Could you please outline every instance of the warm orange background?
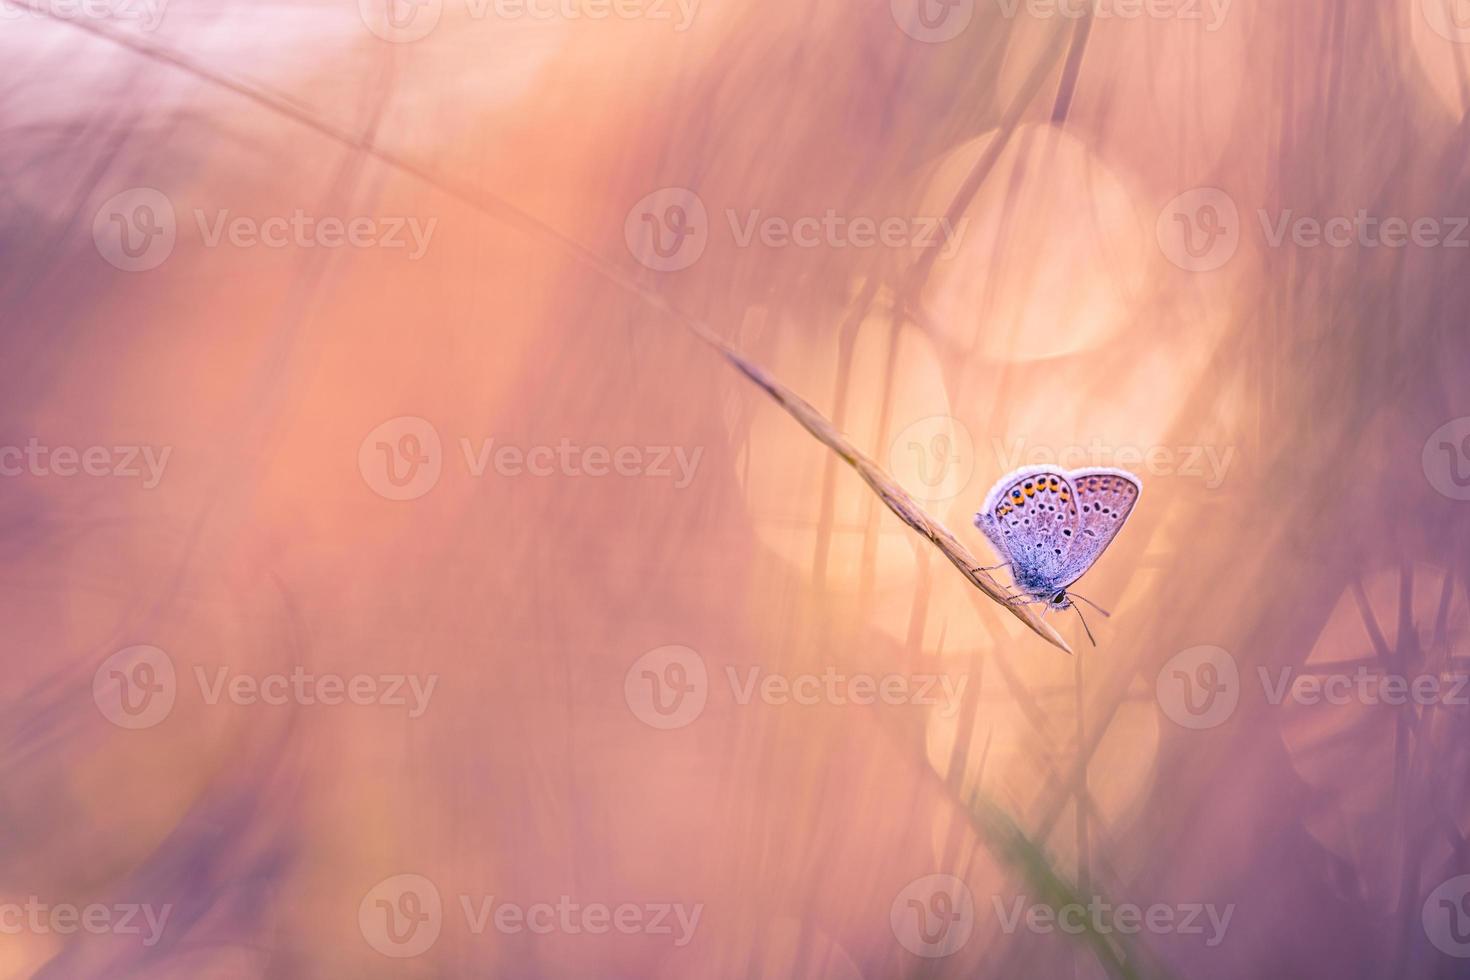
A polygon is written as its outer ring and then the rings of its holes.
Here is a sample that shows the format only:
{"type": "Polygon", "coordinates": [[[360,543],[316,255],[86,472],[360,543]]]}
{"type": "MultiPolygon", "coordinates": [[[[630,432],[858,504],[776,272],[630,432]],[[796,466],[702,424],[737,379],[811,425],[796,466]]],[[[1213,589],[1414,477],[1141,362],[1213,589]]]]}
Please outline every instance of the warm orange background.
{"type": "Polygon", "coordinates": [[[1224,942],[1177,934],[1125,937],[1116,950],[1138,977],[1445,976],[1465,968],[1428,939],[1420,910],[1438,884],[1470,870],[1470,709],[1282,708],[1261,697],[1256,670],[1362,662],[1415,674],[1466,664],[1466,502],[1437,493],[1420,453],[1437,427],[1470,413],[1467,250],[1270,246],[1256,215],[1470,215],[1466,161],[1470,47],[1430,30],[1432,0],[1235,0],[1215,28],[1179,17],[1070,19],[974,0],[964,32],[939,44],[909,37],[886,2],[704,0],[686,31],[658,19],[478,18],[449,0],[434,31],[410,44],[383,41],[349,0],[256,4],[173,1],[156,31],[108,18],[20,15],[1,26],[0,445],[172,447],[161,483],[24,473],[0,481],[5,662],[0,902],[172,903],[163,942],[42,931],[0,935],[0,977],[1005,978],[1103,976],[1095,950],[1062,934],[1005,933],[992,908],[1037,891],[984,814],[1004,813],[1066,883],[1119,902],[1235,905],[1224,942]],[[1091,649],[1072,615],[1052,616],[1077,658],[1025,633],[891,516],[849,470],[639,290],[697,317],[814,404],[918,494],[933,447],[956,469],[925,506],[989,560],[969,517],[1014,453],[1104,445],[1229,459],[1218,478],[1105,458],[1143,475],[1143,504],[1080,591],[1113,611],[1091,649]],[[472,934],[458,912],[460,894],[518,902],[703,903],[695,939],[678,949],[663,935],[472,934]],[[204,704],[192,684],[195,666],[264,676],[303,665],[315,674],[437,674],[430,707],[204,704]],[[964,217],[958,250],[933,260],[916,248],[740,247],[725,214],[964,217]],[[207,247],[192,214],[265,215],[435,219],[428,250],[207,247]],[[738,704],[723,677],[755,666],[773,672],[967,677],[960,707],[738,704]],[[470,475],[459,440],[523,446],[677,447],[699,458],[694,478],[470,475]],[[384,957],[363,937],[358,907],[379,881],[407,872],[432,879],[447,906],[438,942],[413,958],[384,957]],[[166,720],[136,731],[110,724],[91,693],[99,664],[139,643],[165,650],[178,671],[179,699],[166,720]],[[111,196],[140,185],[162,191],[179,215],[176,247],[158,268],[127,273],[99,254],[93,218],[111,196]],[[905,885],[937,872],[958,877],[976,898],[974,936],[950,957],[922,959],[899,941],[889,915],[905,885]],[[688,269],[660,272],[639,265],[624,238],[630,209],[663,187],[690,188],[707,208],[708,247],[688,269]],[[629,708],[624,678],[642,655],[670,644],[694,649],[710,674],[707,707],[688,726],[658,731],[629,708]],[[1159,704],[1173,657],[1206,644],[1229,651],[1242,676],[1239,708],[1215,728],[1183,728],[1159,704]],[[442,441],[438,483],[415,500],[385,500],[358,451],[378,425],[407,415],[427,420],[442,441]],[[1238,207],[1239,251],[1218,269],[1190,272],[1171,261],[1169,202],[1200,187],[1222,189],[1238,207]]]}

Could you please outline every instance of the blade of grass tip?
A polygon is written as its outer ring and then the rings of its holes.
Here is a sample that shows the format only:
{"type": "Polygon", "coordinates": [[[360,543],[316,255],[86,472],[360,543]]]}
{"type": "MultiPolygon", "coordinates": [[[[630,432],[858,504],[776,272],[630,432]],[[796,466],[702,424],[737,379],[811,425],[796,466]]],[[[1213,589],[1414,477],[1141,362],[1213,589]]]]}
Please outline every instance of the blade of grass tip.
{"type": "Polygon", "coordinates": [[[980,570],[977,559],[946,527],[926,513],[892,478],[837,431],[820,412],[721,341],[702,331],[696,331],[708,342],[716,346],[733,365],[770,396],[809,432],[851,466],[894,514],[934,545],[971,583],[1044,639],[1070,654],[1071,648],[1052,627],[1042,621],[1026,606],[1010,602],[1006,590],[987,573],[980,570]]]}
{"type": "Polygon", "coordinates": [[[758,385],[802,425],[852,467],[897,516],[932,543],[975,586],[1051,644],[1071,654],[1071,648],[1052,627],[1042,622],[1029,608],[1009,602],[1006,590],[980,569],[974,557],[944,526],[927,515],[896,482],[853,446],[818,411],[738,353],[699,320],[674,307],[664,297],[634,281],[612,263],[495,194],[459,185],[379,146],[368,136],[355,134],[332,125],[284,99],[214,71],[182,53],[158,44],[123,35],[99,24],[60,17],[35,0],[0,0],[0,5],[13,4],[132,51],[141,56],[188,73],[195,78],[234,93],[341,144],[358,149],[400,171],[413,176],[492,217],[550,243],[611,282],[639,297],[645,304],[669,316],[719,352],[749,379],[758,385]]]}
{"type": "MultiPolygon", "coordinates": [[[[1094,893],[1089,886],[1070,882],[1052,865],[1044,848],[1031,838],[1000,809],[977,793],[972,799],[970,808],[975,824],[984,831],[986,841],[995,855],[1021,876],[1036,899],[1056,912],[1070,906],[1089,907],[1094,893]]],[[[1131,937],[1111,930],[1101,930],[1089,919],[1085,919],[1082,931],[1075,938],[1094,953],[1099,966],[1114,980],[1167,980],[1170,976],[1162,966],[1149,962],[1148,950],[1131,937]]]]}

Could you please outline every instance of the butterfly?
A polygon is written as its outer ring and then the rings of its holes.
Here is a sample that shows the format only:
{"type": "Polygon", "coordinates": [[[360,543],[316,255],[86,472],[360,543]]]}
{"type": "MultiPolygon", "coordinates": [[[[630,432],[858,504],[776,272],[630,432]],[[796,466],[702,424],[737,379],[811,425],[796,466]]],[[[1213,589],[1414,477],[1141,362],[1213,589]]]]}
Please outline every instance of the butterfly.
{"type": "Polygon", "coordinates": [[[1001,478],[990,491],[974,521],[1004,561],[994,568],[1009,567],[1016,587],[1024,594],[1015,601],[1045,603],[1048,609],[1075,608],[1071,600],[1076,597],[1106,615],[1107,611],[1066,590],[1089,570],[1120,531],[1142,494],[1137,477],[1116,468],[1090,468],[1068,471],[1049,466],[1027,466],[1014,471],[1001,478]]]}

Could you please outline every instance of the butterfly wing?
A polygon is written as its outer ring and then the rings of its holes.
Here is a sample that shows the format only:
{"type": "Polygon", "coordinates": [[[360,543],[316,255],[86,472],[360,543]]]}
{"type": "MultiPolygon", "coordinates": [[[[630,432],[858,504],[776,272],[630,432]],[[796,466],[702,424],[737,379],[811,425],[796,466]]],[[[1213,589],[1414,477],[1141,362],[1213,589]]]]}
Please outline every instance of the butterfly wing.
{"type": "Polygon", "coordinates": [[[1124,471],[1108,468],[1092,468],[1073,471],[1067,475],[1076,492],[1074,498],[1078,511],[1078,526],[1073,547],[1065,553],[1064,568],[1059,571],[1060,587],[1066,587],[1079,579],[1096,561],[1120,531],[1140,497],[1142,487],[1134,476],[1124,471]]]}
{"type": "Polygon", "coordinates": [[[1053,467],[1026,467],[1005,476],[992,488],[975,520],[976,526],[984,532],[1002,558],[1011,563],[1013,577],[1018,587],[1033,595],[1049,596],[1061,585],[1060,578],[1068,567],[1080,535],[1080,514],[1073,485],[1065,472],[1053,467]]]}

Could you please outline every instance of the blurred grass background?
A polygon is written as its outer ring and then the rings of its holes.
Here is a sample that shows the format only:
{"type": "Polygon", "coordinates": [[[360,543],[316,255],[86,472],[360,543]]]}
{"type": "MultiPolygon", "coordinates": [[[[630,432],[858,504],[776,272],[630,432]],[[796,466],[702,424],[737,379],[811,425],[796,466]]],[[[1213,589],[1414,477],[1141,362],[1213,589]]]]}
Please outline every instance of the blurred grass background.
{"type": "Polygon", "coordinates": [[[1369,663],[1413,672],[1464,662],[1467,505],[1436,494],[1420,466],[1426,437],[1467,408],[1466,253],[1449,248],[1271,248],[1256,215],[1467,215],[1467,47],[1440,36],[1420,0],[1233,2],[1215,30],[1183,17],[1063,19],[978,2],[963,33],[934,45],[904,34],[888,4],[707,0],[686,32],[661,21],[474,18],[453,2],[424,40],[385,44],[350,3],[172,3],[155,30],[24,16],[0,29],[0,252],[0,443],[172,445],[168,479],[147,494],[106,481],[8,479],[0,496],[6,647],[0,898],[176,903],[167,940],[148,950],[120,936],[15,935],[0,942],[0,975],[20,977],[728,977],[1457,976],[1462,968],[1425,939],[1419,909],[1432,888],[1470,869],[1466,710],[1276,708],[1258,695],[1255,669],[1369,663]],[[1234,454],[1217,487],[1184,472],[1145,473],[1144,503],[1082,590],[1115,613],[1073,660],[1023,631],[913,538],[846,468],[698,342],[556,244],[549,229],[603,256],[769,368],[882,463],[904,462],[913,425],[943,418],[961,469],[931,510],[980,550],[967,521],[1013,447],[1195,447],[1234,454]],[[98,661],[134,642],[168,649],[181,668],[439,673],[434,709],[412,721],[401,712],[180,706],[157,729],[123,732],[100,719],[88,693],[98,661]],[[474,935],[450,926],[425,956],[388,961],[362,942],[355,910],[374,883],[405,870],[429,876],[446,896],[705,903],[697,941],[677,950],[656,936],[474,935]],[[919,707],[741,705],[715,695],[695,725],[665,733],[640,724],[622,700],[624,671],[646,650],[676,642],[698,650],[717,679],[727,666],[779,672],[946,672],[971,678],[954,716],[919,707]],[[192,208],[315,213],[437,217],[433,248],[417,263],[381,250],[206,249],[192,227],[192,208]],[[458,439],[704,448],[697,480],[470,479],[456,460],[458,439]],[[1071,894],[1138,902],[1235,904],[1225,942],[1177,934],[1083,939],[1002,930],[990,900],[1071,894]],[[738,247],[725,218],[737,214],[964,217],[960,250],[738,247]],[[430,418],[445,441],[445,477],[421,501],[395,505],[372,494],[354,464],[364,433],[402,414],[430,418]],[[90,234],[101,201],[138,184],[163,189],[180,215],[180,243],[160,269],[128,275],[101,261],[90,234]],[[958,876],[976,896],[975,936],[950,958],[921,960],[894,939],[889,907],[907,883],[934,872],[958,876]],[[1206,732],[1176,726],[1155,703],[1159,670],[1181,651],[1206,643],[1230,650],[1245,681],[1234,717],[1206,732]],[[704,256],[678,274],[643,270],[623,240],[630,207],[670,185],[696,192],[710,217],[704,256]],[[1239,251],[1209,273],[1179,269],[1155,229],[1168,202],[1197,187],[1220,187],[1239,207],[1239,251]],[[174,51],[294,116],[143,51],[174,51]],[[500,201],[538,219],[541,233],[470,204],[500,201]]]}

